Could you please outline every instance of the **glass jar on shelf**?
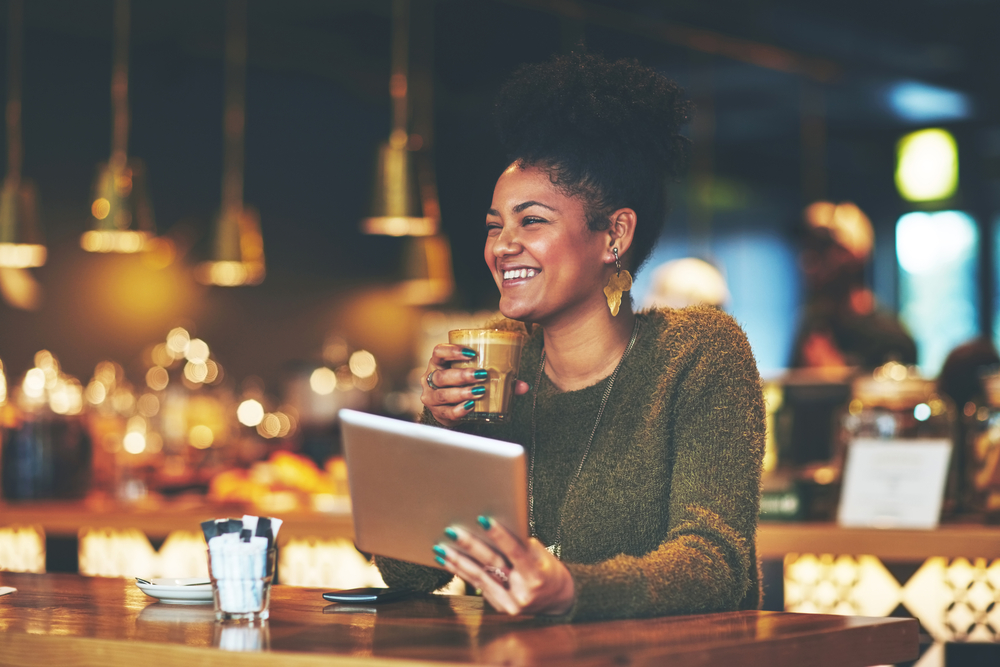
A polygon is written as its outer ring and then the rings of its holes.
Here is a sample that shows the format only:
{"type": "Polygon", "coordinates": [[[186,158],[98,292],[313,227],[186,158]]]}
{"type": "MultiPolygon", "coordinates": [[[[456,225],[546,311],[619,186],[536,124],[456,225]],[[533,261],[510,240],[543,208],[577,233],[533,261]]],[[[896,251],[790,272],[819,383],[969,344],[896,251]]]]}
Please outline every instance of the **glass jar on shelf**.
{"type": "MultiPolygon", "coordinates": [[[[894,362],[890,362],[867,374],[857,377],[853,382],[851,399],[840,421],[840,459],[843,473],[841,491],[845,488],[850,467],[851,450],[859,445],[868,447],[889,444],[912,445],[935,445],[951,454],[946,458],[945,487],[941,516],[955,514],[961,482],[957,460],[961,458],[954,450],[956,410],[950,400],[938,392],[934,381],[921,377],[917,369],[894,362]]],[[[896,466],[891,475],[903,475],[903,467],[896,466]]],[[[884,525],[893,525],[894,520],[890,515],[884,525]]]]}
{"type": "Polygon", "coordinates": [[[62,373],[55,357],[43,349],[35,355],[35,366],[27,372],[21,382],[13,385],[0,402],[0,497],[12,501],[83,497],[89,488],[92,456],[91,441],[87,432],[81,385],[75,378],[62,373]]]}
{"type": "Polygon", "coordinates": [[[963,411],[966,439],[963,499],[968,510],[983,517],[991,523],[1000,522],[1000,370],[982,378],[983,396],[966,404],[963,411]]]}

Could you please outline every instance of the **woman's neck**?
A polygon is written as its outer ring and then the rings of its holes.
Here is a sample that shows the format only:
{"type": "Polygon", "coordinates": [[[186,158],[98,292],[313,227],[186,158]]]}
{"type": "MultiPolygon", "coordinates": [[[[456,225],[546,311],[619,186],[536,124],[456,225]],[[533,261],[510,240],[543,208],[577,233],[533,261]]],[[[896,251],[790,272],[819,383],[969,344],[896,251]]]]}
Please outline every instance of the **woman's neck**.
{"type": "Polygon", "coordinates": [[[562,391],[572,391],[592,386],[610,375],[619,363],[630,338],[636,320],[626,297],[617,316],[612,317],[606,306],[570,321],[543,327],[546,362],[545,372],[554,385],[562,391]]]}

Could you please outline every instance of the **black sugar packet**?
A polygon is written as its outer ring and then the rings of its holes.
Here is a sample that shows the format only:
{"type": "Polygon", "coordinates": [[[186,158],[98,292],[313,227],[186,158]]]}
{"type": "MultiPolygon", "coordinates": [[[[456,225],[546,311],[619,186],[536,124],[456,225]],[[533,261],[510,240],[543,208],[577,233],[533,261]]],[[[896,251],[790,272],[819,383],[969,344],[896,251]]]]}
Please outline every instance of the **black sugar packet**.
{"type": "Polygon", "coordinates": [[[267,517],[260,517],[258,520],[255,532],[255,536],[267,538],[268,542],[267,548],[271,549],[273,545],[273,537],[271,525],[271,519],[267,517]]]}
{"type": "Polygon", "coordinates": [[[254,531],[243,527],[242,519],[228,519],[208,520],[200,523],[206,542],[219,535],[230,533],[239,533],[241,541],[249,542],[252,536],[264,537],[268,540],[267,549],[272,549],[274,542],[274,537],[271,517],[259,517],[254,531]]]}
{"type": "Polygon", "coordinates": [[[214,520],[207,520],[200,524],[202,528],[206,543],[211,539],[219,535],[218,523],[214,520]]]}
{"type": "Polygon", "coordinates": [[[216,536],[228,533],[239,533],[243,531],[242,519],[220,519],[218,520],[209,520],[201,523],[206,542],[216,536]]]}

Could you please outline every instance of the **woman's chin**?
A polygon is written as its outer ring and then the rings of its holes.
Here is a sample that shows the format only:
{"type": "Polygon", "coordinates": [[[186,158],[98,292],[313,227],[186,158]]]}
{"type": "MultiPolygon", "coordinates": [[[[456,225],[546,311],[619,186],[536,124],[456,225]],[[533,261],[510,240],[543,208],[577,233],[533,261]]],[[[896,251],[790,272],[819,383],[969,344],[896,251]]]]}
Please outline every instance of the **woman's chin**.
{"type": "Polygon", "coordinates": [[[523,304],[506,301],[501,297],[499,305],[499,311],[505,318],[522,321],[529,321],[532,310],[525,304],[523,304]]]}

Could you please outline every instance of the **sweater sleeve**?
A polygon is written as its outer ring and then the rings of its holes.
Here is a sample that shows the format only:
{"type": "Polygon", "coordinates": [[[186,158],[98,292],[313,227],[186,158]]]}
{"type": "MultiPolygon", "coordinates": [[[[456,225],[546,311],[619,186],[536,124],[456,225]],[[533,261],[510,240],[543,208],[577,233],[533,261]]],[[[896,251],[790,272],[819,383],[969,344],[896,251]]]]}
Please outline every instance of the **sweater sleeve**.
{"type": "Polygon", "coordinates": [[[561,620],[617,618],[730,610],[757,605],[759,597],[755,543],[764,434],[764,408],[758,372],[746,337],[733,320],[721,314],[719,330],[702,332],[681,370],[673,396],[660,396],[660,401],[675,401],[669,417],[653,425],[663,425],[659,437],[673,440],[673,455],[663,468],[670,475],[669,496],[663,500],[667,514],[665,533],[656,548],[642,556],[619,555],[595,564],[567,564],[576,586],[575,606],[561,620]]]}
{"type": "Polygon", "coordinates": [[[374,561],[386,585],[391,588],[398,588],[427,593],[443,588],[453,579],[453,575],[446,571],[417,564],[376,555],[374,561]]]}

